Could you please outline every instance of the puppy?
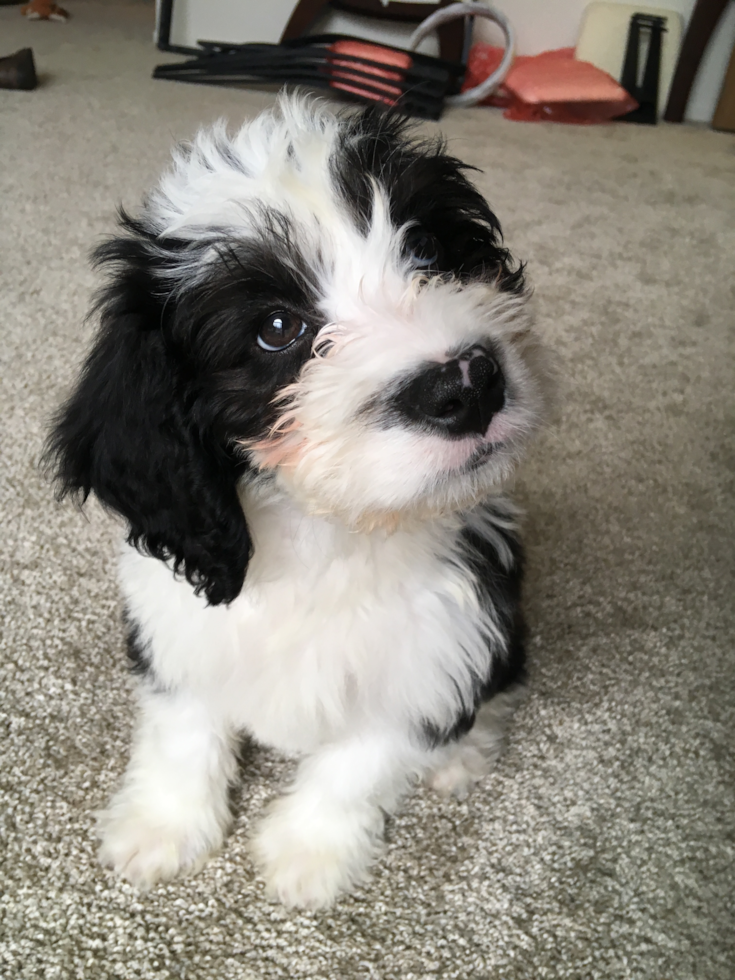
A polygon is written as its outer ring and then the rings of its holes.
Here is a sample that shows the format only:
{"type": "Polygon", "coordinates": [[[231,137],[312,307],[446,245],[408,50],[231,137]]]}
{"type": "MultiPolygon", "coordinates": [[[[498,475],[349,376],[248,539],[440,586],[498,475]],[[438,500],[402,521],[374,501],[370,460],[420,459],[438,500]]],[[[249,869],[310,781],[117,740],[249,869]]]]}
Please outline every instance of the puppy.
{"type": "Polygon", "coordinates": [[[130,654],[140,679],[139,718],[127,774],[100,821],[101,861],[141,888],[196,868],[221,844],[231,821],[227,791],[236,774],[236,739],[243,733],[301,761],[294,782],[270,807],[251,838],[251,851],[272,895],[287,905],[320,908],[363,881],[379,847],[384,819],[412,780],[421,776],[442,792],[462,794],[492,765],[523,676],[522,559],[515,510],[500,488],[547,413],[550,372],[528,310],[522,270],[503,247],[498,219],[439,140],[419,140],[404,119],[373,108],[336,113],[325,104],[290,96],[231,136],[219,125],[176,151],[173,165],[136,216],[121,215],[122,232],[95,252],[109,277],[99,302],[100,330],[76,388],[56,418],[48,449],[62,495],[95,496],[127,523],[120,567],[130,654]]]}

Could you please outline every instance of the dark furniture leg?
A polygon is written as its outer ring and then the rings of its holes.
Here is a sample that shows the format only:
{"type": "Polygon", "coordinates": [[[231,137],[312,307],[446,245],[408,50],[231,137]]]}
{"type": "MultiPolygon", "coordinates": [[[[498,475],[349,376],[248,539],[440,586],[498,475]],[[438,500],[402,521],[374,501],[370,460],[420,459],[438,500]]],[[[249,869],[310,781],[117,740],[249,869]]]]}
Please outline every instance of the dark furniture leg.
{"type": "Polygon", "coordinates": [[[683,120],[692,86],[698,69],[707,46],[725,8],[729,0],[697,0],[684,39],[674,75],[664,118],[668,122],[679,123],[683,120]]]}

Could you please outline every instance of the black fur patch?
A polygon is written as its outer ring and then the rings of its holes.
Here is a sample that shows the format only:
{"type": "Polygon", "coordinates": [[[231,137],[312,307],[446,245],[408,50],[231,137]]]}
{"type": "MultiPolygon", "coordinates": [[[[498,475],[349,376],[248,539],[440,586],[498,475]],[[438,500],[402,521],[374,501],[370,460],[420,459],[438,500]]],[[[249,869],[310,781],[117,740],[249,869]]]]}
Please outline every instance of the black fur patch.
{"type": "Polygon", "coordinates": [[[441,247],[439,263],[432,271],[451,274],[463,280],[494,281],[504,291],[521,292],[524,286],[523,265],[515,266],[508,250],[503,247],[499,221],[484,199],[464,175],[473,168],[446,153],[446,143],[442,139],[424,140],[414,137],[411,122],[399,114],[371,107],[349,118],[332,164],[334,177],[359,226],[366,230],[369,224],[373,200],[373,182],[379,183],[388,192],[392,219],[397,227],[411,221],[436,238],[441,247]]]}
{"type": "Polygon", "coordinates": [[[511,568],[505,569],[495,548],[488,540],[467,526],[462,532],[466,563],[475,574],[480,602],[491,609],[505,639],[505,652],[501,654],[492,646],[491,668],[487,676],[475,678],[473,709],[461,712],[451,727],[442,730],[429,723],[422,725],[422,733],[431,748],[435,748],[462,737],[473,727],[477,711],[482,703],[525,680],[525,626],[520,606],[521,600],[524,559],[522,545],[516,532],[496,526],[497,531],[501,534],[513,557],[511,568]]]}
{"type": "Polygon", "coordinates": [[[141,677],[150,675],[152,671],[151,656],[147,645],[142,641],[138,624],[131,618],[128,612],[124,609],[122,617],[124,627],[126,631],[126,648],[129,666],[132,673],[141,677]]]}
{"type": "Polygon", "coordinates": [[[198,244],[157,237],[144,223],[121,214],[121,223],[127,234],[108,241],[95,254],[96,263],[108,269],[111,277],[98,302],[102,325],[74,393],[58,414],[47,445],[46,462],[55,471],[60,497],[75,493],[83,502],[91,492],[129,522],[129,541],[144,552],[171,563],[212,605],[232,601],[241,591],[252,545],[237,493],[236,484],[246,465],[237,450],[237,440],[256,438],[266,433],[274,418],[273,394],[295,378],[310,350],[313,333],[318,327],[310,278],[283,220],[264,213],[264,237],[258,241],[207,240],[206,247],[215,250],[216,259],[209,259],[207,281],[192,284],[179,295],[170,283],[171,274],[189,263],[195,269],[198,244]],[[300,313],[313,329],[285,351],[273,353],[262,350],[256,342],[259,325],[268,313],[286,306],[300,313]]]}

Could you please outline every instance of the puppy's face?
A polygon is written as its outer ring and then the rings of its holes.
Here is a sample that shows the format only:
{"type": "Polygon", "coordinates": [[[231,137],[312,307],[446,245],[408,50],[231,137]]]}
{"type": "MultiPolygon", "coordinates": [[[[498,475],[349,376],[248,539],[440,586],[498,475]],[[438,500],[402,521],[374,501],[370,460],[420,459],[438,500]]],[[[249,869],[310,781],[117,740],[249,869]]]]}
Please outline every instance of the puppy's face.
{"type": "Polygon", "coordinates": [[[251,545],[235,489],[243,474],[266,473],[309,512],[330,516],[358,529],[393,525],[404,517],[436,515],[471,504],[504,478],[544,415],[547,378],[543,353],[531,329],[521,273],[502,246],[498,221],[465,175],[466,169],[436,141],[417,141],[401,120],[375,109],[338,116],[321,104],[290,98],[230,136],[215,127],[182,150],[137,219],[122,217],[128,233],[99,248],[97,258],[113,272],[101,299],[102,329],[76,392],[60,415],[50,444],[63,490],[92,491],[130,522],[130,540],[174,564],[215,603],[234,597],[242,584],[251,545]]]}
{"type": "Polygon", "coordinates": [[[282,106],[281,115],[262,117],[230,140],[222,131],[200,134],[150,200],[144,220],[168,258],[161,271],[162,288],[175,294],[176,311],[170,332],[217,411],[221,439],[245,454],[256,469],[268,471],[310,511],[338,516],[354,527],[389,522],[402,513],[437,512],[468,504],[505,476],[543,412],[544,371],[527,312],[520,269],[514,271],[499,241],[499,223],[464,175],[464,168],[438,145],[410,139],[401,120],[370,112],[340,119],[317,106],[294,102],[282,106]]]}

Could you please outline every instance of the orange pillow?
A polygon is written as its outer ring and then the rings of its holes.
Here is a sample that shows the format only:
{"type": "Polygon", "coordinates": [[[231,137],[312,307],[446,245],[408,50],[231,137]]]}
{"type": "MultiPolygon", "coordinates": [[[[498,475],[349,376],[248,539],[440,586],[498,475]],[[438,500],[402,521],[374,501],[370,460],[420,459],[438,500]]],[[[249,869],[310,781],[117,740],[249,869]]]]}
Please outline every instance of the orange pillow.
{"type": "Polygon", "coordinates": [[[517,58],[506,77],[504,84],[508,91],[529,104],[568,102],[618,102],[629,98],[628,94],[612,76],[588,62],[576,60],[573,55],[574,48],[546,52],[532,57],[517,58]]]}
{"type": "MultiPolygon", "coordinates": [[[[575,60],[573,48],[565,48],[530,56],[517,56],[502,85],[484,104],[506,107],[505,118],[523,121],[545,120],[574,123],[591,123],[607,121],[631,111],[637,107],[637,103],[613,77],[589,63],[575,60]]],[[[504,50],[478,42],[471,50],[463,90],[476,86],[487,77],[499,64],[504,50]]]]}

